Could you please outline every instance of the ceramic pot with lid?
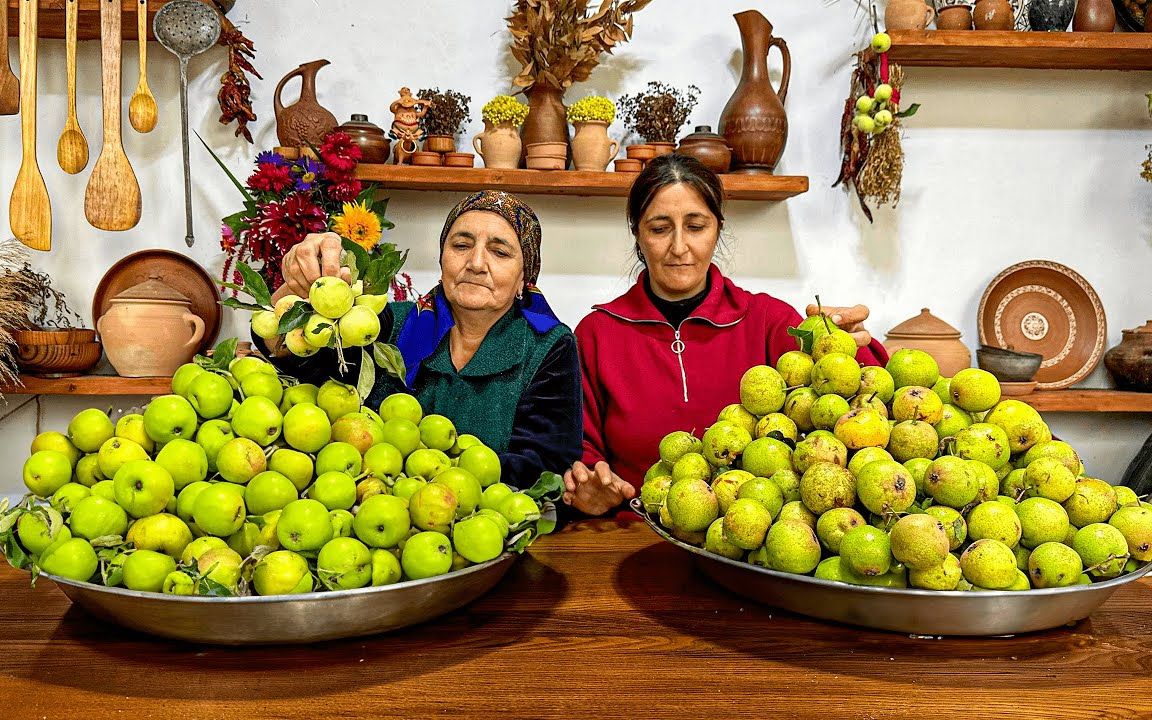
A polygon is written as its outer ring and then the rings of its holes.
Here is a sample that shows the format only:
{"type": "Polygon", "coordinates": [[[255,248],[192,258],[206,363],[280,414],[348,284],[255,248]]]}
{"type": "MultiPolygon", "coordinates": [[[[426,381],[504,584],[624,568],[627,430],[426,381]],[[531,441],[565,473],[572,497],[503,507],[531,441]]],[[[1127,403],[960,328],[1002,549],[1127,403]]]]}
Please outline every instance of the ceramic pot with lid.
{"type": "Polygon", "coordinates": [[[1152,319],[1139,328],[1123,331],[1123,338],[1121,343],[1106,352],[1103,359],[1106,367],[1116,380],[1119,386],[1145,392],[1152,392],[1152,319]]]}
{"type": "Polygon", "coordinates": [[[923,308],[920,314],[893,327],[888,333],[883,344],[890,354],[902,348],[918,349],[929,353],[938,363],[941,376],[950,377],[960,370],[971,367],[971,354],[967,346],[962,343],[960,331],[933,315],[928,308],[923,308]]]}
{"type": "Polygon", "coordinates": [[[723,136],[713,132],[710,125],[695,126],[695,131],[682,139],[676,152],[683,155],[694,157],[715,173],[724,173],[728,171],[731,163],[732,153],[723,136]]]}
{"type": "Polygon", "coordinates": [[[195,353],[204,332],[204,320],[191,312],[189,299],[157,278],[150,278],[144,282],[133,286],[113,297],[109,302],[110,308],[96,323],[109,361],[122,377],[150,377],[171,375],[181,365],[190,361],[195,353]]]}
{"type": "Polygon", "coordinates": [[[364,114],[352,114],[351,119],[338,127],[337,131],[348,134],[352,141],[361,148],[362,154],[361,162],[382,164],[386,162],[389,155],[391,142],[383,129],[368,120],[368,116],[364,114]]]}

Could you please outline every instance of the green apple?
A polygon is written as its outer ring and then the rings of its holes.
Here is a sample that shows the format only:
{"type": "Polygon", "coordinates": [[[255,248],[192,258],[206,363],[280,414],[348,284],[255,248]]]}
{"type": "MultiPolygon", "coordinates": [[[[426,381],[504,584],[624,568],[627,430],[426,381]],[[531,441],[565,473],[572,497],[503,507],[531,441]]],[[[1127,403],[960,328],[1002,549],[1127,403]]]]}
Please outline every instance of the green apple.
{"type": "Polygon", "coordinates": [[[421,442],[429,448],[442,451],[446,451],[452,448],[455,443],[457,434],[456,429],[451,420],[442,415],[431,414],[424,417],[419,424],[421,442]]]}
{"type": "Polygon", "coordinates": [[[195,363],[190,362],[182,365],[178,368],[173,375],[171,387],[172,394],[181,395],[185,395],[192,381],[201,374],[207,371],[195,363]]]}
{"type": "Polygon", "coordinates": [[[353,533],[354,516],[350,511],[343,509],[335,509],[329,511],[329,516],[333,531],[333,537],[351,537],[353,533]]]}
{"type": "Polygon", "coordinates": [[[383,313],[389,301],[387,295],[374,295],[364,294],[355,298],[354,302],[354,306],[363,306],[368,308],[377,315],[383,313]]]}
{"type": "Polygon", "coordinates": [[[245,521],[240,528],[226,539],[228,547],[242,557],[248,557],[260,542],[261,530],[255,523],[251,522],[245,521]]]}
{"type": "Polygon", "coordinates": [[[111,479],[104,479],[97,482],[91,486],[91,491],[92,495],[105,498],[115,503],[114,484],[111,479]]]}
{"type": "Polygon", "coordinates": [[[31,444],[30,455],[42,450],[54,450],[62,453],[68,457],[74,469],[83,454],[64,434],[56,431],[44,431],[35,436],[31,444]]]}
{"type": "Polygon", "coordinates": [[[508,496],[516,492],[512,487],[506,484],[498,482],[485,488],[482,494],[480,502],[480,508],[494,510],[498,512],[500,503],[508,496]]]}
{"type": "Polygon", "coordinates": [[[217,455],[217,470],[220,476],[225,480],[232,483],[245,484],[257,475],[267,469],[267,460],[263,450],[257,443],[247,437],[237,437],[225,443],[220,449],[217,455]]]}
{"type": "Polygon", "coordinates": [[[315,404],[317,399],[318,389],[316,385],[308,383],[303,383],[286,387],[280,405],[280,409],[284,414],[292,407],[298,404],[304,403],[315,404]]]}
{"type": "Polygon", "coordinates": [[[75,482],[69,482],[60,487],[50,498],[50,506],[62,514],[70,514],[72,510],[79,501],[91,494],[90,488],[75,482]]]}
{"type": "Polygon", "coordinates": [[[510,533],[510,527],[506,518],[496,510],[487,508],[482,508],[477,511],[477,516],[482,516],[491,519],[500,529],[503,539],[507,539],[510,533]]]}
{"type": "Polygon", "coordinates": [[[114,425],[106,413],[98,409],[89,408],[75,415],[69,423],[67,435],[74,447],[85,453],[92,453],[97,452],[102,444],[114,435],[114,425]]]}
{"type": "Polygon", "coordinates": [[[116,502],[127,511],[131,517],[140,518],[162,512],[174,495],[174,482],[170,473],[162,466],[151,460],[132,460],[125,463],[116,473],[113,479],[116,502]]]}
{"type": "Polygon", "coordinates": [[[309,344],[305,337],[303,327],[297,327],[286,334],[284,340],[284,344],[291,353],[298,357],[308,357],[314,355],[320,351],[320,349],[309,344]]]}
{"type": "Polygon", "coordinates": [[[422,530],[434,530],[445,533],[449,532],[452,522],[456,517],[457,499],[451,488],[439,482],[431,482],[419,487],[409,500],[409,508],[412,524],[422,530]]]}
{"type": "Polygon", "coordinates": [[[418,425],[423,417],[423,410],[417,398],[407,393],[394,393],[383,400],[379,409],[379,414],[385,422],[394,418],[401,418],[418,425]]]}
{"type": "Polygon", "coordinates": [[[208,472],[208,461],[205,449],[198,443],[188,440],[178,438],[167,443],[155,457],[155,462],[165,468],[172,477],[177,493],[192,482],[204,480],[208,472]]]}
{"type": "Polygon", "coordinates": [[[237,436],[250,439],[263,447],[269,445],[279,437],[282,429],[283,417],[278,408],[276,403],[266,397],[260,396],[246,398],[235,412],[231,422],[232,429],[237,436]]]}
{"type": "Polygon", "coordinates": [[[362,468],[362,457],[359,451],[353,446],[347,443],[339,442],[332,442],[321,449],[317,455],[315,465],[315,472],[317,476],[333,471],[338,471],[353,476],[360,475],[362,468]]]}
{"type": "Polygon", "coordinates": [[[372,578],[372,561],[371,552],[361,541],[348,537],[338,537],[331,540],[320,549],[317,558],[317,574],[323,584],[331,590],[355,589],[369,585],[372,578]]]}
{"type": "Polygon", "coordinates": [[[456,518],[464,518],[475,512],[481,500],[482,488],[475,476],[467,470],[459,467],[452,467],[436,475],[435,482],[444,484],[451,489],[457,500],[456,518]]]}
{"type": "Polygon", "coordinates": [[[335,321],[317,313],[312,313],[303,327],[305,340],[310,345],[317,348],[324,348],[330,345],[336,330],[335,321]]]}
{"type": "Polygon", "coordinates": [[[415,492],[425,485],[427,481],[420,477],[408,477],[401,475],[396,479],[391,491],[394,496],[409,500],[415,492]]]}
{"type": "Polygon", "coordinates": [[[274,376],[277,374],[276,367],[270,363],[254,355],[247,355],[235,358],[229,362],[228,371],[238,384],[251,374],[256,373],[266,374],[274,376]]]}
{"type": "Polygon", "coordinates": [[[294,501],[283,508],[277,526],[277,538],[283,548],[298,552],[317,551],[333,537],[333,530],[328,508],[315,499],[302,499],[294,501]]]}
{"type": "Polygon", "coordinates": [[[382,427],[367,415],[361,412],[346,414],[332,423],[332,440],[352,444],[361,454],[365,453],[374,445],[384,442],[382,427]]]}
{"type": "Polygon", "coordinates": [[[401,564],[406,576],[412,579],[421,579],[446,574],[452,567],[452,545],[446,534],[433,531],[424,531],[412,536],[405,544],[401,557],[401,564]]]}
{"type": "Polygon", "coordinates": [[[229,422],[221,419],[213,419],[205,422],[198,429],[195,436],[195,442],[204,449],[207,462],[207,472],[217,472],[217,460],[220,449],[228,442],[236,437],[229,422]]]}
{"type": "Polygon", "coordinates": [[[372,563],[371,586],[379,586],[393,584],[401,580],[402,570],[398,557],[394,553],[383,549],[373,549],[371,553],[372,563]]]}
{"type": "Polygon", "coordinates": [[[242,495],[229,488],[229,483],[215,483],[197,493],[193,503],[192,516],[195,523],[204,533],[225,538],[236,532],[243,525],[246,513],[246,509],[242,495]]]}
{"type": "Polygon", "coordinates": [[[95,574],[98,567],[98,558],[93,548],[86,540],[74,537],[61,542],[57,542],[44,551],[38,561],[39,568],[45,573],[77,581],[87,581],[95,574]]]}
{"type": "Polygon", "coordinates": [[[299,303],[307,301],[298,295],[290,294],[283,297],[274,304],[274,312],[278,320],[282,318],[282,316],[299,303]]]}
{"type": "Polygon", "coordinates": [[[515,526],[526,520],[533,521],[540,517],[540,509],[535,500],[521,492],[516,492],[502,500],[498,509],[501,514],[506,518],[511,526],[515,526]]]}
{"type": "Polygon", "coordinates": [[[194,539],[186,545],[180,556],[180,564],[187,565],[195,564],[202,555],[211,549],[228,547],[224,539],[213,536],[205,536],[194,539]]]}
{"type": "Polygon", "coordinates": [[[177,516],[165,512],[141,518],[132,524],[125,537],[125,541],[132,544],[135,548],[157,551],[177,558],[181,557],[185,549],[194,540],[191,531],[187,524],[177,516]]]}
{"type": "Polygon", "coordinates": [[[183,571],[177,570],[168,574],[165,578],[161,588],[161,593],[166,595],[185,596],[191,596],[196,594],[195,589],[195,584],[191,576],[183,571]]]}
{"type": "Polygon", "coordinates": [[[74,536],[90,540],[106,536],[122,536],[127,532],[129,521],[125,510],[112,500],[93,494],[77,503],[68,520],[70,530],[74,536]]]}
{"type": "Polygon", "coordinates": [[[283,396],[284,388],[278,376],[261,372],[254,372],[246,376],[240,383],[240,388],[245,398],[263,397],[269,400],[278,408],[283,396]]]}
{"type": "Polygon", "coordinates": [[[282,510],[274,510],[262,516],[263,524],[260,530],[259,546],[265,546],[274,549],[280,549],[280,544],[277,535],[277,527],[282,510]]]}
{"type": "Polygon", "coordinates": [[[299,451],[285,448],[281,448],[274,451],[268,460],[268,469],[280,473],[289,479],[298,492],[302,492],[311,482],[314,475],[314,464],[311,456],[299,451]]]}
{"type": "Polygon", "coordinates": [[[155,448],[155,443],[147,434],[144,427],[144,418],[142,414],[136,413],[122,415],[116,422],[114,430],[114,436],[130,440],[138,444],[151,454],[155,448]]]}
{"type": "Polygon", "coordinates": [[[458,466],[470,472],[479,482],[482,488],[486,488],[499,481],[501,476],[501,466],[499,456],[492,450],[486,446],[478,444],[464,450],[459,457],[458,466]]]}
{"type": "Polygon", "coordinates": [[[383,440],[397,449],[405,458],[419,448],[421,443],[419,427],[413,421],[403,418],[393,418],[385,420],[382,430],[383,440]]]}
{"type": "Polygon", "coordinates": [[[361,505],[354,519],[353,528],[355,536],[372,548],[395,548],[401,540],[408,535],[411,527],[407,500],[391,495],[375,495],[366,499],[361,505]]]}
{"type": "Polygon", "coordinates": [[[29,457],[24,463],[22,473],[24,483],[33,494],[39,497],[49,497],[72,479],[73,469],[69,457],[63,453],[55,450],[40,450],[29,457]]]}
{"type": "Polygon", "coordinates": [[[177,500],[176,515],[187,523],[193,523],[193,510],[195,499],[202,490],[213,485],[205,481],[192,482],[178,493],[177,500]]]}
{"type": "Polygon", "coordinates": [[[428,448],[414,450],[407,458],[405,464],[405,473],[410,476],[420,476],[429,480],[436,478],[439,474],[452,466],[451,460],[441,451],[428,448]]]}
{"type": "Polygon", "coordinates": [[[316,404],[327,413],[330,421],[335,422],[340,416],[359,411],[361,404],[361,400],[354,387],[334,380],[330,380],[321,385],[317,393],[316,404]]]}
{"type": "Polygon", "coordinates": [[[452,543],[455,550],[469,561],[475,563],[487,562],[500,556],[504,549],[504,536],[500,525],[489,517],[479,515],[456,522],[452,530],[452,543]]]}
{"type": "Polygon", "coordinates": [[[342,345],[346,347],[363,347],[371,344],[376,341],[380,334],[381,326],[379,316],[370,308],[362,305],[351,308],[338,322],[338,328],[342,345]]]}
{"type": "Polygon", "coordinates": [[[158,443],[165,443],[177,438],[193,439],[197,428],[198,418],[195,410],[185,398],[178,395],[165,395],[154,398],[148,405],[144,413],[144,426],[149,438],[158,443]]]}
{"type": "Polygon", "coordinates": [[[251,328],[253,333],[260,338],[267,340],[275,337],[279,335],[278,328],[279,320],[274,311],[262,310],[254,311],[251,320],[251,328]]]}
{"type": "Polygon", "coordinates": [[[269,470],[261,473],[252,478],[245,488],[245,503],[249,514],[260,515],[282,508],[299,497],[298,492],[292,481],[279,472],[269,470]]]}
{"type": "Polygon", "coordinates": [[[176,571],[176,562],[171,556],[151,550],[137,550],[128,555],[123,565],[123,584],[128,590],[147,592],[161,592],[165,580],[169,574],[176,571]]]}
{"type": "Polygon", "coordinates": [[[390,494],[389,487],[382,479],[374,477],[365,477],[357,482],[357,504],[361,504],[365,499],[374,495],[390,494]]]}
{"type": "Polygon", "coordinates": [[[149,453],[142,447],[133,441],[117,437],[112,437],[105,441],[97,453],[98,465],[101,474],[107,478],[112,478],[122,465],[131,460],[140,460],[149,459],[149,453]]]}
{"type": "Polygon", "coordinates": [[[263,596],[307,593],[313,590],[313,579],[307,561],[299,554],[286,550],[277,550],[263,557],[254,568],[252,582],[256,593],[263,596]]]}
{"type": "Polygon", "coordinates": [[[349,283],[338,277],[332,276],[321,276],[314,281],[309,291],[308,299],[314,310],[321,315],[333,320],[338,319],[347,313],[353,306],[355,296],[349,283]]]}
{"type": "Polygon", "coordinates": [[[77,463],[73,475],[73,479],[81,484],[91,487],[95,485],[99,481],[107,479],[100,470],[99,465],[98,453],[91,453],[82,456],[77,463]]]}
{"type": "Polygon", "coordinates": [[[49,523],[50,512],[43,509],[38,509],[21,513],[17,519],[16,526],[16,534],[21,546],[29,553],[33,555],[39,555],[58,540],[62,542],[72,537],[71,532],[57,515],[55,522],[49,523]]]}
{"type": "Polygon", "coordinates": [[[404,459],[400,452],[392,444],[382,442],[372,446],[364,453],[362,470],[371,478],[375,478],[389,482],[403,471],[404,459]]]}
{"type": "Polygon", "coordinates": [[[329,510],[343,509],[347,510],[353,507],[356,501],[356,483],[352,476],[344,472],[338,471],[325,471],[318,475],[315,481],[308,491],[308,497],[321,503],[329,510]]]}
{"type": "Polygon", "coordinates": [[[294,449],[306,452],[316,452],[329,443],[333,436],[333,426],[325,412],[314,404],[304,402],[292,405],[283,416],[283,430],[285,442],[294,449]]]}
{"type": "Polygon", "coordinates": [[[231,406],[233,398],[233,388],[229,382],[224,376],[211,372],[203,372],[194,379],[189,385],[185,396],[200,417],[206,419],[217,418],[227,413],[231,406]]]}

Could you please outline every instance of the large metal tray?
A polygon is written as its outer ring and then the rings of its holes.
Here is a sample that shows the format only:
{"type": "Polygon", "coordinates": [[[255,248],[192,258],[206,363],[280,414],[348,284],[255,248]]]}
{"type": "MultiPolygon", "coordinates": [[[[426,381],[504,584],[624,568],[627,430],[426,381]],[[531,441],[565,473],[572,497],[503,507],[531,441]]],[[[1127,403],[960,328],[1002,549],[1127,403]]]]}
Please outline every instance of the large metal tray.
{"type": "Polygon", "coordinates": [[[1074,623],[1088,616],[1105,602],[1117,589],[1142,577],[1152,570],[1152,562],[1117,578],[1088,585],[1024,591],[937,591],[859,586],[776,571],[740,561],[730,560],[677,540],[647,514],[637,500],[632,500],[632,507],[660,537],[694,556],[701,571],[732,592],[775,607],[820,619],[877,629],[927,636],[1005,636],[1044,630],[1074,623]]]}
{"type": "Polygon", "coordinates": [[[520,555],[507,552],[495,560],[433,578],[403,582],[392,585],[298,595],[223,597],[175,596],[113,588],[41,574],[55,582],[72,602],[99,618],[154,635],[200,643],[234,645],[307,643],[381,633],[427,621],[470,603],[496,585],[520,555]]]}

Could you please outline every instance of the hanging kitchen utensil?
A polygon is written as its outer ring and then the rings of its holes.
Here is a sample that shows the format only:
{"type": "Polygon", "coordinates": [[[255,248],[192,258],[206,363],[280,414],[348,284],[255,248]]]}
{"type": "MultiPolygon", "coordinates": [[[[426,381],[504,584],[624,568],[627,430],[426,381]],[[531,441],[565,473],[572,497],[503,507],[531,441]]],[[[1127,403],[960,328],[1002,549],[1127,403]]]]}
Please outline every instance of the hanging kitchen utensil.
{"type": "Polygon", "coordinates": [[[7,2],[0,2],[0,57],[0,115],[12,115],[19,113],[19,80],[11,69],[8,50],[8,11],[7,2]]]}
{"type": "Polygon", "coordinates": [[[22,150],[23,158],[11,197],[9,211],[11,228],[14,236],[30,248],[47,251],[51,249],[51,206],[46,186],[36,158],[37,45],[38,35],[38,0],[21,0],[19,45],[20,53],[20,103],[22,150]]]}
{"type": "Polygon", "coordinates": [[[156,15],[153,27],[157,39],[165,49],[177,56],[180,63],[180,92],[182,143],[185,185],[186,223],[186,243],[190,248],[195,243],[192,219],[187,88],[187,65],[190,58],[207,50],[217,43],[221,30],[221,24],[217,12],[198,0],[175,0],[164,5],[156,15]]]}
{"type": "Polygon", "coordinates": [[[101,31],[103,130],[103,146],[87,186],[85,196],[85,215],[91,225],[103,230],[120,231],[132,228],[139,222],[141,211],[141,199],[140,186],[123,148],[121,133],[121,0],[101,0],[100,7],[101,31]]]}
{"type": "Polygon", "coordinates": [[[57,154],[59,167],[69,174],[77,174],[86,167],[89,157],[89,148],[85,137],[79,125],[76,114],[76,51],[78,16],[78,0],[67,0],[66,9],[66,63],[68,98],[68,117],[63,131],[58,142],[57,154]]]}
{"type": "Polygon", "coordinates": [[[137,23],[139,54],[139,79],[138,84],[129,104],[129,117],[132,128],[141,133],[149,133],[155,128],[157,120],[157,105],[148,85],[147,78],[147,0],[138,0],[137,23]]]}

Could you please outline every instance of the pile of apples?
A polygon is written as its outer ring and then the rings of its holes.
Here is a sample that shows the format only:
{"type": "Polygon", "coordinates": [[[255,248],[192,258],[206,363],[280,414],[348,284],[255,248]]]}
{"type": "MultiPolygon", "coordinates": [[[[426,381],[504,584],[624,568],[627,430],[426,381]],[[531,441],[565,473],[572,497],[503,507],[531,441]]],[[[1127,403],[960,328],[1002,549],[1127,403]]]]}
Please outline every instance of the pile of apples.
{"type": "Polygon", "coordinates": [[[1130,490],[1087,475],[1075,448],[1055,438],[1038,411],[1021,401],[1001,398],[1000,385],[990,373],[972,367],[942,378],[936,360],[920,350],[898,349],[884,367],[860,367],[853,337],[817,315],[794,330],[802,348],[782,354],[775,367],[754,366],[741,377],[738,404],[728,405],[700,438],[687,431],[672,432],[661,440],[658,460],[648,471],[640,495],[645,510],[680,539],[723,557],[781,571],[858,585],[939,590],[1024,590],[1067,586],[1114,578],[1152,561],[1152,506],[1130,490]]]}
{"type": "Polygon", "coordinates": [[[424,413],[415,396],[397,393],[385,399],[378,413],[363,405],[354,388],[332,380],[321,385],[297,384],[263,360],[249,355],[229,362],[226,369],[189,363],[174,373],[171,394],[154,398],[141,413],[127,413],[115,420],[99,409],[86,409],[71,419],[66,432],[45,431],[34,438],[22,475],[30,494],[0,517],[0,548],[14,566],[75,580],[178,595],[274,595],[357,588],[436,576],[499,557],[508,548],[534,538],[542,510],[534,498],[502,483],[499,456],[474,436],[458,434],[449,417],[424,413]]]}
{"type": "Polygon", "coordinates": [[[303,323],[283,334],[285,346],[295,355],[302,357],[310,356],[327,347],[349,348],[370,346],[377,340],[381,329],[379,315],[387,304],[388,296],[364,294],[362,280],[351,284],[341,278],[333,276],[324,276],[315,280],[306,299],[294,294],[286,295],[277,302],[272,310],[258,309],[252,313],[251,326],[254,334],[266,340],[281,335],[281,322],[285,314],[294,310],[302,314],[303,323]]]}

